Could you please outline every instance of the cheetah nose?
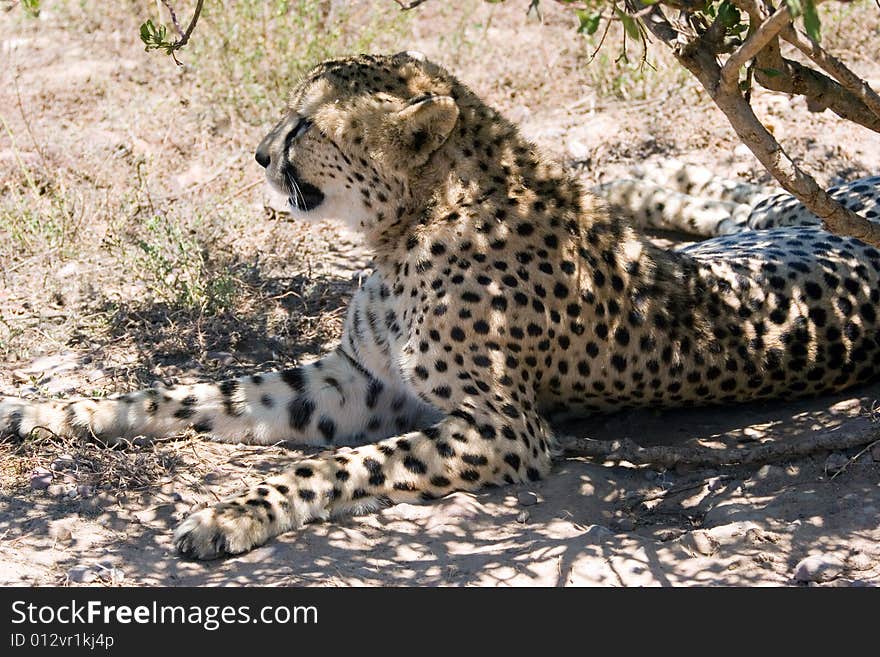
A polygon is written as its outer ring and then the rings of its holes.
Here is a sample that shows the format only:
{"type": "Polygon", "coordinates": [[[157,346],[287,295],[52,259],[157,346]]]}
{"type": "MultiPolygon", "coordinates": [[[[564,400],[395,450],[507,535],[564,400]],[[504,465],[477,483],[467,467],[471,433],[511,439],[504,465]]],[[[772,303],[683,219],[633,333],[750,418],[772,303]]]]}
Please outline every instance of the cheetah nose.
{"type": "Polygon", "coordinates": [[[261,144],[256,151],[255,155],[255,159],[261,166],[265,168],[269,166],[271,159],[268,150],[268,148],[264,148],[262,144],[261,144]]]}

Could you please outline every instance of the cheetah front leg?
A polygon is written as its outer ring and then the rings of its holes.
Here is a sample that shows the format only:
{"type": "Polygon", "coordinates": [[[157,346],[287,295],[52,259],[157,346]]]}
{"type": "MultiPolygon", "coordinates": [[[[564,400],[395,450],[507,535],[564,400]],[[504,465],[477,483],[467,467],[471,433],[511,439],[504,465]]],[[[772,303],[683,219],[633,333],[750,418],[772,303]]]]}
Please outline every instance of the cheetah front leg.
{"type": "Polygon", "coordinates": [[[103,399],[55,400],[29,400],[0,396],[0,436],[10,435],[22,438],[44,431],[60,435],[93,437],[109,444],[138,435],[167,436],[191,428],[221,441],[266,444],[286,441],[297,444],[325,446],[361,444],[427,424],[436,419],[437,413],[406,390],[404,384],[386,373],[377,376],[367,369],[341,348],[314,362],[298,367],[219,382],[148,389],[103,399]]]}
{"type": "Polygon", "coordinates": [[[309,521],[373,509],[381,504],[434,499],[456,490],[474,490],[484,485],[510,483],[540,479],[550,471],[551,435],[543,419],[512,404],[486,404],[481,407],[466,403],[438,423],[426,429],[353,449],[328,452],[300,461],[284,473],[271,477],[244,493],[189,516],[175,531],[174,544],[181,553],[199,559],[210,559],[246,551],[281,533],[298,528],[309,521]]]}

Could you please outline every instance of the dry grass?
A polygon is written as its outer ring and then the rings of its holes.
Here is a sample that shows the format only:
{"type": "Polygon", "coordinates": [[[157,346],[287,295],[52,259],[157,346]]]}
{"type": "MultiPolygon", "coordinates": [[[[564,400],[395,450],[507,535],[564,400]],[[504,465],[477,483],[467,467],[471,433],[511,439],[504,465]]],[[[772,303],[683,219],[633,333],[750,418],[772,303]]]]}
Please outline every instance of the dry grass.
{"type": "Polygon", "coordinates": [[[33,473],[43,470],[52,474],[54,488],[50,488],[50,494],[68,499],[87,498],[106,490],[115,494],[145,491],[174,475],[183,460],[179,452],[188,448],[190,439],[186,438],[160,442],[130,441],[112,449],[92,441],[42,434],[25,441],[0,441],[0,470],[4,473],[0,481],[0,494],[7,495],[22,494],[30,489],[30,480],[33,473]]]}

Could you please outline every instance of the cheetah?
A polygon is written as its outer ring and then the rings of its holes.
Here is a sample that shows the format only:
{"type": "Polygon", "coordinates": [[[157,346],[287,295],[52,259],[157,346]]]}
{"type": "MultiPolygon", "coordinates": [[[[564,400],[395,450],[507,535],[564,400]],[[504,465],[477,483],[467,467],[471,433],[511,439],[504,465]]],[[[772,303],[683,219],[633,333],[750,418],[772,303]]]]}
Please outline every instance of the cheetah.
{"type": "Polygon", "coordinates": [[[271,185],[288,196],[292,214],[299,220],[342,219],[359,232],[374,253],[375,271],[352,297],[339,346],[322,358],[297,367],[213,383],[150,389],[101,399],[42,401],[0,398],[0,428],[21,439],[40,429],[111,441],[124,437],[168,434],[191,428],[220,440],[269,444],[280,441],[326,448],[239,494],[190,515],[174,530],[174,546],[185,556],[204,560],[241,553],[308,522],[372,510],[383,504],[431,500],[456,491],[546,478],[558,446],[549,422],[558,417],[640,406],[685,406],[821,394],[872,380],[880,370],[880,333],[876,310],[880,296],[880,251],[813,226],[734,232],[672,251],[657,247],[559,165],[544,158],[511,124],[447,71],[414,52],[390,56],[364,55],[324,62],[312,70],[293,91],[286,115],[260,143],[255,154],[271,185]]]}

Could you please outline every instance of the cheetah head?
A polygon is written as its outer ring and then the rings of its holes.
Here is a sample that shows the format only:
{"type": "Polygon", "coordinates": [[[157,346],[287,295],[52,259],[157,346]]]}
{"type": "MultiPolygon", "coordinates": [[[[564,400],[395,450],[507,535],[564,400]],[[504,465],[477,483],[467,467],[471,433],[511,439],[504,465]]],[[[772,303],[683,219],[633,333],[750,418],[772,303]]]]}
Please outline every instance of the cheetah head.
{"type": "Polygon", "coordinates": [[[260,143],[254,157],[265,170],[270,185],[288,197],[293,217],[307,220],[340,219],[353,228],[368,232],[380,223],[397,220],[418,204],[418,191],[426,181],[441,175],[443,164],[433,155],[444,146],[459,117],[459,108],[453,96],[457,82],[440,67],[425,60],[419,53],[408,52],[390,56],[365,55],[326,62],[314,68],[294,90],[285,116],[260,143]]]}

